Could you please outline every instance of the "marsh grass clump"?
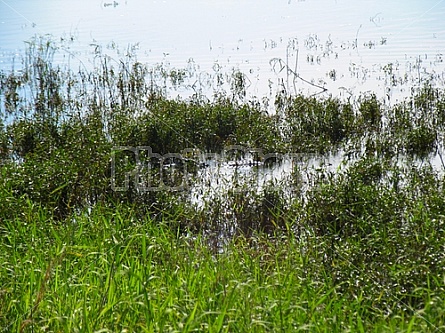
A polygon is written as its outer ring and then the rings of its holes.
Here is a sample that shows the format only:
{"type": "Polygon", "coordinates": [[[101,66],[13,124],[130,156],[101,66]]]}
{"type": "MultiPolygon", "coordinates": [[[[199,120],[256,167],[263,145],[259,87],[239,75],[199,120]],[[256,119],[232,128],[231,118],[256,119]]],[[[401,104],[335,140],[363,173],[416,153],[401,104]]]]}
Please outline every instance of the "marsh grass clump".
{"type": "Polygon", "coordinates": [[[345,170],[337,174],[328,171],[309,192],[307,208],[308,216],[308,222],[314,226],[316,232],[322,235],[329,235],[341,237],[359,237],[367,235],[373,227],[377,227],[379,223],[385,223],[392,215],[397,214],[395,207],[387,206],[388,211],[380,211],[381,207],[388,204],[385,194],[385,187],[382,182],[388,172],[379,160],[369,158],[354,163],[345,170]],[[372,219],[372,225],[366,224],[372,219]]]}
{"type": "Polygon", "coordinates": [[[433,276],[443,276],[444,272],[439,262],[443,262],[444,257],[436,252],[440,242],[433,241],[428,249],[425,248],[426,238],[443,232],[435,198],[444,194],[440,179],[431,169],[421,169],[414,167],[405,169],[390,162],[383,163],[368,158],[354,163],[338,175],[327,177],[310,191],[305,209],[307,213],[305,224],[321,238],[326,240],[326,250],[324,260],[325,267],[331,272],[334,279],[344,293],[354,297],[359,296],[372,298],[372,294],[380,294],[379,298],[373,302],[375,308],[386,311],[393,306],[413,312],[425,307],[428,299],[434,295],[423,292],[438,280],[430,280],[430,273],[434,271],[433,276]],[[418,255],[423,252],[427,257],[418,255]]]}
{"type": "Polygon", "coordinates": [[[408,153],[422,157],[426,156],[434,151],[436,147],[437,133],[434,129],[427,127],[422,126],[413,129],[409,132],[406,139],[407,141],[406,145],[406,149],[408,153]]]}
{"type": "Polygon", "coordinates": [[[393,107],[387,114],[387,128],[385,131],[391,136],[393,141],[399,148],[399,153],[404,153],[413,156],[417,156],[421,158],[425,157],[432,153],[440,144],[440,139],[443,135],[443,125],[436,120],[442,117],[440,107],[434,106],[436,102],[428,104],[422,96],[425,93],[421,92],[413,96],[411,101],[404,101],[393,107]],[[430,109],[425,109],[425,105],[429,105],[430,109]]]}
{"type": "Polygon", "coordinates": [[[336,147],[344,140],[351,136],[354,132],[354,127],[356,124],[356,117],[352,105],[333,98],[329,98],[325,100],[320,100],[314,97],[297,96],[289,101],[285,111],[285,127],[289,130],[286,134],[290,139],[292,146],[299,151],[306,152],[326,152],[326,150],[336,147]]]}
{"type": "Polygon", "coordinates": [[[382,107],[375,94],[369,95],[371,96],[366,96],[358,102],[359,104],[359,109],[360,121],[367,130],[376,131],[381,130],[382,114],[382,107]]]}

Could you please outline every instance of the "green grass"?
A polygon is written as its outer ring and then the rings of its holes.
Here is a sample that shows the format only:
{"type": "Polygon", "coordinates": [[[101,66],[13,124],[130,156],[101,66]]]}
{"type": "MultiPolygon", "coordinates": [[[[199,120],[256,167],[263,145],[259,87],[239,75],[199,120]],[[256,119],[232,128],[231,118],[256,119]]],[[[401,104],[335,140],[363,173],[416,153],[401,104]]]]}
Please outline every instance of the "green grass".
{"type": "MultiPolygon", "coordinates": [[[[361,259],[365,243],[369,247],[373,240],[385,242],[388,253],[403,248],[403,244],[391,244],[391,237],[380,239],[373,235],[361,243],[357,240],[337,243],[335,260],[326,263],[326,250],[330,245],[328,240],[308,234],[304,239],[291,234],[274,237],[259,236],[252,239],[238,237],[230,241],[222,251],[215,251],[203,237],[184,237],[163,223],[156,223],[150,219],[138,220],[132,211],[123,207],[112,208],[96,207],[89,214],[83,213],[74,217],[71,223],[55,224],[43,209],[30,205],[25,217],[2,223],[0,253],[1,267],[0,325],[6,332],[123,332],[127,331],[154,332],[188,332],[197,331],[220,332],[274,331],[343,332],[431,332],[445,329],[443,313],[445,309],[444,275],[426,274],[426,285],[410,291],[424,303],[416,309],[400,285],[386,285],[381,274],[390,274],[385,278],[400,282],[403,278],[430,268],[428,262],[422,267],[400,258],[383,266],[377,255],[374,264],[361,259]]],[[[412,236],[425,240],[439,236],[425,233],[412,236]]],[[[432,227],[435,222],[425,219],[432,227]]]]}

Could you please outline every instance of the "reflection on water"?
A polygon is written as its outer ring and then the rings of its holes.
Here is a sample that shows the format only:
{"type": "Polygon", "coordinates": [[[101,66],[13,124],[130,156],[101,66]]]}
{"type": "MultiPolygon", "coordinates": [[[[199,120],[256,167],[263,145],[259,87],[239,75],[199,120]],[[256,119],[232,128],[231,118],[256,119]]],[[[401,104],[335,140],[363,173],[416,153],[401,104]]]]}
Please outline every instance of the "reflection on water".
{"type": "Polygon", "coordinates": [[[249,74],[248,86],[250,95],[263,96],[273,94],[279,89],[317,93],[323,92],[347,97],[359,91],[374,91],[381,96],[398,97],[397,93],[409,91],[409,86],[403,84],[411,79],[433,77],[443,83],[444,77],[445,23],[445,2],[433,0],[417,1],[372,1],[362,2],[351,0],[248,0],[240,1],[166,0],[162,1],[124,0],[117,1],[23,0],[23,1],[0,1],[0,69],[10,69],[14,58],[16,63],[25,41],[36,35],[51,34],[57,38],[74,39],[67,50],[71,63],[78,59],[88,63],[95,48],[90,45],[118,45],[124,49],[130,44],[139,44],[138,56],[140,61],[152,64],[162,63],[171,67],[185,68],[191,58],[203,73],[212,70],[216,63],[227,73],[235,68],[249,74]]]}

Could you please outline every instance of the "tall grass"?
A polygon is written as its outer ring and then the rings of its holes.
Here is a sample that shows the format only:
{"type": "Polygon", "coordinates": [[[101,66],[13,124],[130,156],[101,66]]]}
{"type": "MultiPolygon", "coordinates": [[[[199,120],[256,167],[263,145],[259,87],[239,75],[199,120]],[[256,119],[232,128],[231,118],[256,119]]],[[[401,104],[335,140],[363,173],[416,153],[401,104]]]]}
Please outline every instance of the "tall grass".
{"type": "MultiPolygon", "coordinates": [[[[346,331],[432,331],[444,328],[441,313],[445,306],[443,298],[443,276],[429,271],[429,263],[410,262],[416,256],[405,256],[392,246],[403,247],[390,237],[380,239],[385,242],[385,253],[374,253],[374,262],[363,261],[363,250],[372,251],[368,242],[380,240],[376,235],[370,234],[366,248],[354,241],[337,242],[335,261],[325,264],[326,248],[330,243],[309,235],[303,240],[289,234],[274,238],[257,237],[253,239],[238,237],[226,244],[222,252],[213,252],[202,237],[182,237],[163,223],[136,219],[133,212],[123,207],[110,208],[96,207],[87,214],[74,215],[70,224],[51,223],[51,218],[41,209],[29,205],[27,219],[20,218],[2,225],[2,294],[0,300],[0,324],[7,332],[66,331],[96,332],[101,331],[176,331],[180,332],[201,331],[346,331]],[[423,283],[408,289],[408,276],[423,283]],[[394,262],[387,257],[383,263],[377,258],[394,254],[394,262]],[[424,274],[425,279],[413,272],[424,274]]],[[[410,244],[421,243],[434,227],[434,222],[429,221],[429,229],[412,236],[410,244]]],[[[382,250],[384,244],[373,244],[382,250]]],[[[419,254],[413,247],[409,252],[419,254]]],[[[375,231],[381,238],[383,231],[375,231]]]]}

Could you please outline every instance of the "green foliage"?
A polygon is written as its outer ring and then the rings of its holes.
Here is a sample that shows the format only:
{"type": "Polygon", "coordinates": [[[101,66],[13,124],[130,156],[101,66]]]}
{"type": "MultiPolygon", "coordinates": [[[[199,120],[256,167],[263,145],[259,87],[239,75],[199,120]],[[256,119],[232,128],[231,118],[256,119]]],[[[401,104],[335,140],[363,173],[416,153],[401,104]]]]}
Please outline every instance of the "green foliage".
{"type": "Polygon", "coordinates": [[[422,126],[422,127],[415,128],[408,132],[406,140],[407,140],[406,147],[408,153],[415,155],[423,156],[427,155],[433,151],[436,145],[437,133],[434,129],[422,126]]]}
{"type": "Polygon", "coordinates": [[[364,97],[360,102],[359,111],[361,119],[364,125],[368,127],[372,130],[379,130],[381,126],[382,116],[381,106],[376,96],[373,94],[368,97],[364,97]]]}
{"type": "Polygon", "coordinates": [[[444,276],[443,262],[445,258],[439,254],[443,236],[443,217],[439,211],[444,207],[438,197],[443,197],[443,186],[437,186],[441,182],[431,170],[414,168],[405,171],[399,167],[388,164],[381,165],[378,160],[365,159],[355,163],[340,174],[326,178],[311,190],[308,196],[306,220],[305,224],[327,242],[325,264],[345,293],[373,299],[373,307],[382,311],[388,311],[394,307],[414,312],[427,306],[427,299],[435,295],[435,291],[442,293],[433,276],[444,276]]]}
{"type": "Polygon", "coordinates": [[[356,122],[353,109],[350,104],[341,102],[337,99],[329,98],[325,100],[319,100],[314,97],[308,98],[301,95],[289,100],[290,106],[286,108],[286,126],[289,130],[288,135],[294,148],[298,151],[307,152],[325,152],[332,147],[335,147],[344,140],[353,134],[353,130],[356,122]]]}
{"type": "Polygon", "coordinates": [[[443,295],[443,256],[437,247],[425,250],[431,260],[420,263],[419,247],[437,224],[430,220],[421,233],[409,235],[409,248],[377,229],[361,242],[349,240],[335,243],[335,256],[327,264],[325,257],[330,243],[318,238],[297,238],[291,235],[272,238],[261,236],[249,239],[238,237],[224,245],[223,251],[214,252],[203,237],[179,237],[170,227],[146,218],[140,219],[122,205],[112,208],[97,206],[88,212],[72,215],[70,222],[63,225],[52,223],[48,213],[30,205],[27,210],[25,219],[19,218],[2,224],[1,264],[0,324],[9,331],[96,331],[100,330],[129,331],[239,331],[293,331],[298,328],[310,331],[403,331],[411,329],[422,331],[443,327],[444,323],[440,313],[444,310],[443,295]],[[373,261],[368,260],[368,253],[372,253],[373,261]]]}

